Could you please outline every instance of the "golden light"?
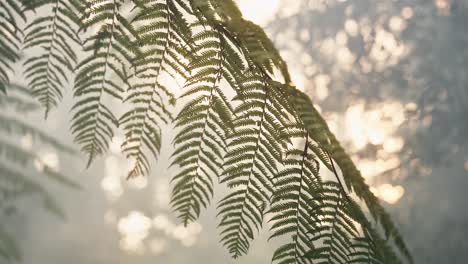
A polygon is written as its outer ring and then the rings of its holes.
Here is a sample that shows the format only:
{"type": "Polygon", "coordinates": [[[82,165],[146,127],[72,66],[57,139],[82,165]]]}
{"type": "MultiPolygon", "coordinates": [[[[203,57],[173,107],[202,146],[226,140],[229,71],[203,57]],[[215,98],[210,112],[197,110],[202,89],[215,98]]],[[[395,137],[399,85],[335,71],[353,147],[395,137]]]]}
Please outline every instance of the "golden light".
{"type": "Polygon", "coordinates": [[[403,148],[404,142],[403,138],[399,137],[391,137],[387,139],[386,139],[383,145],[383,149],[388,153],[395,153],[399,151],[403,148]]]}
{"type": "Polygon", "coordinates": [[[118,136],[114,136],[112,139],[112,140],[109,145],[109,149],[111,153],[116,154],[120,154],[121,152],[121,146],[124,141],[123,137],[118,136]]]}
{"type": "Polygon", "coordinates": [[[337,61],[341,64],[345,66],[347,65],[350,66],[356,60],[356,56],[350,51],[348,47],[344,46],[337,49],[336,54],[337,61]]]}
{"type": "Polygon", "coordinates": [[[53,152],[45,151],[46,152],[39,153],[38,157],[39,158],[34,161],[34,164],[37,170],[42,172],[43,170],[44,172],[45,167],[54,171],[59,171],[60,167],[60,162],[57,153],[53,152]]]}
{"type": "Polygon", "coordinates": [[[31,150],[33,145],[33,138],[31,134],[25,134],[20,140],[21,147],[26,150],[31,150]]]}
{"type": "Polygon", "coordinates": [[[114,156],[108,156],[105,161],[105,177],[101,181],[101,187],[104,191],[108,199],[113,201],[120,197],[123,193],[123,189],[121,181],[122,172],[119,159],[114,156]]]}
{"type": "Polygon", "coordinates": [[[163,231],[166,235],[170,235],[176,227],[174,223],[171,222],[167,215],[163,214],[161,214],[154,217],[152,223],[155,230],[163,231]]]}
{"type": "Polygon", "coordinates": [[[303,75],[297,70],[293,67],[292,67],[290,71],[290,73],[292,81],[298,90],[305,91],[306,87],[305,83],[305,79],[303,75]]]}
{"type": "Polygon", "coordinates": [[[468,160],[465,160],[464,165],[465,170],[467,170],[468,172],[468,160]]]}
{"type": "Polygon", "coordinates": [[[280,0],[236,0],[242,13],[244,18],[253,22],[260,25],[264,25],[269,21],[279,8],[280,0]]]}
{"type": "Polygon", "coordinates": [[[171,191],[169,182],[169,178],[165,178],[159,177],[161,178],[154,179],[155,183],[154,185],[153,200],[154,205],[160,209],[165,210],[169,210],[170,208],[170,201],[171,191]]]}
{"type": "Polygon", "coordinates": [[[359,150],[363,148],[368,144],[368,140],[365,131],[364,108],[364,104],[359,103],[354,105],[353,105],[348,108],[345,114],[345,125],[347,134],[347,138],[350,139],[355,149],[355,150],[359,150]]]}
{"type": "Polygon", "coordinates": [[[362,159],[357,161],[358,164],[362,174],[365,179],[370,179],[379,175],[387,171],[397,168],[400,164],[400,160],[396,157],[389,157],[391,158],[383,159],[378,159],[374,160],[368,159],[362,159]]]}
{"type": "Polygon", "coordinates": [[[117,226],[118,230],[122,237],[120,245],[123,250],[135,253],[143,253],[145,249],[143,241],[149,234],[149,230],[151,227],[151,219],[146,216],[142,213],[138,211],[131,211],[128,216],[120,219],[117,226]]]}
{"type": "Polygon", "coordinates": [[[389,26],[391,30],[395,32],[399,32],[403,31],[406,27],[406,21],[400,17],[398,16],[392,16],[389,21],[389,26]]]}
{"type": "Polygon", "coordinates": [[[408,19],[412,18],[414,14],[414,12],[412,8],[410,7],[406,7],[402,9],[401,13],[403,17],[403,18],[408,19]]]}
{"type": "Polygon", "coordinates": [[[347,19],[344,26],[347,33],[351,36],[356,37],[359,33],[359,26],[357,22],[355,20],[351,19],[347,19]]]}
{"type": "Polygon", "coordinates": [[[371,189],[377,197],[390,204],[395,204],[401,199],[404,194],[405,191],[403,187],[398,185],[394,186],[390,184],[383,184],[376,188],[371,189]]]}
{"type": "Polygon", "coordinates": [[[343,31],[339,31],[336,35],[335,37],[336,41],[337,44],[340,45],[346,45],[348,41],[348,39],[347,34],[343,31]]]}
{"type": "Polygon", "coordinates": [[[405,106],[405,110],[409,111],[413,112],[411,111],[416,111],[417,109],[417,104],[413,102],[409,102],[411,103],[407,103],[405,106]]]}
{"type": "Polygon", "coordinates": [[[109,176],[105,176],[101,181],[101,187],[105,192],[106,195],[109,200],[115,200],[123,194],[123,190],[120,179],[115,177],[109,176]]]}
{"type": "Polygon", "coordinates": [[[129,180],[128,183],[129,186],[135,189],[143,189],[147,187],[148,183],[148,177],[141,175],[139,176],[129,180]]]}
{"type": "Polygon", "coordinates": [[[320,74],[314,78],[315,88],[315,94],[318,100],[323,100],[327,98],[329,94],[329,89],[328,87],[331,81],[331,79],[328,75],[320,74]]]}
{"type": "Polygon", "coordinates": [[[202,231],[202,227],[199,223],[195,222],[193,222],[186,227],[183,225],[179,225],[174,229],[172,234],[173,238],[174,238],[180,241],[182,245],[186,247],[190,247],[194,245],[196,243],[198,236],[201,232],[202,231]]]}

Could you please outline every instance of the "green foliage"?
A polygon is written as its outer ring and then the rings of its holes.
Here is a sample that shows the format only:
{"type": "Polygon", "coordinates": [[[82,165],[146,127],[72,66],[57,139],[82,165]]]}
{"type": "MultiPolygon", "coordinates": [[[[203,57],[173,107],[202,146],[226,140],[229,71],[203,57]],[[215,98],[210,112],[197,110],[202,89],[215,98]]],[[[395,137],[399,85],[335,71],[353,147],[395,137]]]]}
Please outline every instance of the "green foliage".
{"type": "Polygon", "coordinates": [[[183,19],[174,5],[169,3],[165,4],[158,1],[140,1],[138,5],[139,9],[131,22],[135,24],[139,44],[142,52],[134,58],[134,64],[135,72],[130,81],[134,83],[133,88],[128,91],[128,95],[124,100],[131,103],[132,107],[118,120],[125,132],[125,141],[122,147],[127,157],[135,159],[135,164],[129,173],[129,177],[149,174],[150,166],[147,153],[151,153],[156,159],[161,147],[161,124],[170,123],[173,119],[168,107],[175,104],[175,96],[169,87],[163,83],[161,76],[163,72],[173,72],[183,75],[186,70],[186,66],[180,62],[182,58],[180,51],[189,26],[183,19]]]}
{"type": "Polygon", "coordinates": [[[65,2],[58,0],[36,2],[35,8],[53,5],[53,16],[40,16],[27,29],[26,45],[46,47],[38,65],[28,59],[27,64],[32,89],[48,111],[61,97],[66,75],[60,67],[72,69],[75,74],[72,131],[76,141],[89,158],[88,166],[97,156],[106,152],[118,126],[126,134],[121,150],[136,163],[129,173],[129,177],[150,174],[151,158],[157,158],[161,148],[163,125],[174,123],[177,132],[173,140],[175,146],[171,165],[179,168],[173,179],[172,205],[184,224],[194,221],[212,201],[218,182],[228,188],[228,193],[217,203],[221,241],[235,259],[248,252],[251,243],[265,222],[271,222],[271,237],[282,243],[273,256],[273,263],[400,263],[400,252],[411,262],[411,257],[395,225],[369,189],[361,175],[314,107],[308,96],[296,89],[291,81],[286,64],[262,28],[245,20],[233,0],[97,0],[65,2]],[[69,50],[81,43],[85,55],[73,69],[77,55],[69,50]],[[38,33],[42,23],[49,23],[48,31],[38,33]],[[116,102],[123,111],[115,111],[110,102],[116,102]],[[34,82],[36,77],[44,81],[34,82]],[[184,85],[176,85],[182,79],[184,85]]]}
{"type": "MultiPolygon", "coordinates": [[[[74,151],[58,142],[19,118],[19,115],[39,109],[39,106],[35,102],[31,100],[30,92],[19,86],[8,85],[8,95],[0,95],[0,142],[0,218],[4,218],[8,214],[17,210],[17,201],[25,197],[33,197],[42,203],[43,207],[47,210],[63,218],[64,214],[60,207],[52,196],[41,184],[42,180],[37,178],[38,175],[65,186],[73,188],[80,188],[77,184],[52,168],[48,167],[34,151],[23,147],[20,144],[21,139],[31,137],[31,143],[36,142],[47,145],[56,150],[62,152],[74,153],[74,151]]],[[[13,240],[7,232],[8,229],[3,222],[0,225],[0,261],[5,261],[13,263],[21,258],[20,251],[15,244],[13,240]]]]}
{"type": "Polygon", "coordinates": [[[5,93],[7,86],[10,82],[10,74],[13,70],[12,64],[19,59],[18,50],[21,42],[22,32],[18,25],[19,23],[18,19],[26,20],[25,16],[21,11],[21,4],[15,0],[8,0],[0,2],[0,92],[5,93]]]}
{"type": "Polygon", "coordinates": [[[34,55],[24,61],[24,69],[25,77],[29,82],[29,87],[44,107],[46,116],[53,107],[61,100],[63,92],[63,88],[68,80],[69,72],[73,71],[77,60],[77,56],[75,51],[75,46],[81,43],[76,33],[80,21],[79,14],[83,11],[85,7],[81,1],[73,0],[69,1],[57,0],[48,0],[34,3],[26,8],[33,9],[37,6],[44,7],[52,9],[50,15],[40,16],[29,22],[25,29],[25,36],[23,42],[23,50],[33,49],[34,55]]]}
{"type": "Polygon", "coordinates": [[[173,178],[174,184],[174,190],[172,201],[174,209],[180,213],[180,217],[185,224],[197,219],[200,213],[200,209],[207,206],[213,196],[214,182],[221,171],[222,166],[221,161],[225,154],[227,133],[231,130],[230,124],[233,112],[226,96],[221,88],[222,66],[224,55],[223,46],[216,30],[209,29],[193,35],[193,44],[195,53],[191,53],[194,59],[188,66],[189,75],[184,86],[184,92],[180,99],[190,100],[182,109],[176,118],[175,125],[180,129],[174,139],[176,149],[173,154],[173,165],[179,165],[181,171],[173,178]]]}

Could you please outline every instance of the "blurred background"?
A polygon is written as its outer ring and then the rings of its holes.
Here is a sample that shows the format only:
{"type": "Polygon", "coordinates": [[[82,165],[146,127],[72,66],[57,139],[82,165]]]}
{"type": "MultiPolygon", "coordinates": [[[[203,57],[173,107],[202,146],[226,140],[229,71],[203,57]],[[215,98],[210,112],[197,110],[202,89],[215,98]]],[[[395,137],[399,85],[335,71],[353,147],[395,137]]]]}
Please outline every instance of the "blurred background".
{"type": "MultiPolygon", "coordinates": [[[[465,193],[468,186],[468,152],[467,148],[468,112],[468,0],[237,0],[245,17],[263,26],[289,64],[296,85],[308,94],[353,158],[368,183],[399,225],[417,263],[466,263],[468,258],[468,202],[465,193]]],[[[22,251],[22,263],[168,263],[270,263],[274,245],[266,242],[268,234],[262,234],[254,243],[249,255],[234,262],[219,243],[214,208],[205,211],[200,221],[184,228],[174,216],[168,204],[170,194],[168,161],[170,153],[171,127],[167,127],[166,140],[160,160],[154,165],[152,176],[125,180],[128,163],[118,149],[124,137],[118,134],[113,140],[110,153],[94,162],[90,169],[85,169],[85,158],[78,154],[64,155],[50,147],[35,143],[27,132],[18,142],[21,147],[36,152],[40,161],[35,169],[43,169],[42,164],[66,175],[80,185],[81,189],[69,189],[53,182],[38,179],[65,212],[65,220],[44,212],[33,196],[22,200],[15,211],[0,218],[22,251]]],[[[45,122],[42,115],[21,113],[20,117],[74,148],[69,130],[70,93],[61,105],[45,122]]]]}

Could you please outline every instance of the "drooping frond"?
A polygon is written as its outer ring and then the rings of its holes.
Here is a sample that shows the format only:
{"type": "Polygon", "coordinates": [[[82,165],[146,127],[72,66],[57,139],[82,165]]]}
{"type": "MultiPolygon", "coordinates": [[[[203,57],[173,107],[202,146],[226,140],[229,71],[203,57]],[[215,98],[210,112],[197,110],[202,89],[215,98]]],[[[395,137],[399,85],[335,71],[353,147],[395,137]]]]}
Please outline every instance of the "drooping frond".
{"type": "MultiPolygon", "coordinates": [[[[395,224],[375,196],[370,190],[369,186],[365,182],[361,174],[345,151],[341,146],[339,142],[329,129],[326,123],[314,107],[309,97],[304,93],[294,89],[288,89],[289,95],[287,95],[292,105],[294,105],[298,115],[305,128],[310,134],[313,139],[321,145],[323,149],[329,153],[332,159],[336,161],[343,174],[343,178],[348,189],[365,202],[375,220],[383,227],[386,237],[391,238],[402,253],[411,261],[411,255],[404,241],[395,224]]],[[[329,169],[332,165],[328,164],[329,169]]]]}
{"type": "Polygon", "coordinates": [[[321,195],[322,181],[319,174],[320,165],[312,150],[314,147],[309,140],[308,134],[298,130],[301,138],[305,138],[303,149],[292,149],[287,151],[284,163],[285,168],[276,175],[275,188],[270,211],[272,224],[271,228],[272,234],[269,238],[281,237],[285,236],[289,242],[283,245],[275,251],[272,261],[279,264],[291,263],[306,264],[314,262],[304,256],[310,251],[311,247],[310,240],[310,229],[318,226],[321,220],[320,217],[323,213],[320,207],[321,201],[321,195]]]}
{"type": "Polygon", "coordinates": [[[32,51],[35,55],[28,58],[24,63],[24,68],[25,77],[29,82],[29,87],[33,92],[34,95],[45,108],[45,115],[47,116],[50,110],[57,105],[62,98],[64,87],[66,87],[68,82],[70,73],[74,70],[75,65],[77,61],[77,56],[75,50],[80,47],[81,41],[76,33],[80,24],[80,20],[86,6],[83,1],[73,0],[49,0],[45,1],[37,1],[33,6],[29,6],[28,9],[43,8],[50,8],[52,14],[38,17],[30,21],[25,30],[24,46],[23,49],[32,51]]]}
{"type": "Polygon", "coordinates": [[[287,152],[287,158],[284,163],[285,169],[278,174],[270,212],[272,224],[271,230],[273,234],[270,238],[279,237],[288,238],[290,242],[279,247],[275,252],[273,258],[273,263],[396,263],[401,263],[398,258],[387,244],[374,229],[359,206],[347,194],[335,169],[333,160],[325,153],[315,154],[321,151],[306,131],[296,128],[289,133],[296,136],[305,141],[301,149],[292,149],[287,152]],[[326,163],[330,165],[332,173],[336,176],[336,180],[323,182],[319,173],[320,165],[326,163]]]}
{"type": "Polygon", "coordinates": [[[16,0],[5,0],[0,2],[0,92],[5,93],[10,81],[10,75],[13,71],[13,65],[19,58],[18,52],[20,43],[21,43],[22,31],[19,27],[18,22],[19,17],[24,21],[26,18],[22,10],[21,2],[16,0]]]}
{"type": "Polygon", "coordinates": [[[169,108],[175,104],[174,92],[164,82],[164,73],[185,76],[186,66],[183,61],[186,52],[182,52],[183,37],[188,37],[180,33],[188,31],[188,23],[181,17],[179,8],[173,2],[149,1],[140,1],[138,6],[140,10],[132,21],[135,25],[142,51],[134,61],[135,76],[129,80],[134,83],[125,100],[132,103],[132,107],[121,117],[119,122],[125,131],[125,141],[122,148],[127,157],[135,160],[135,165],[130,171],[128,177],[134,177],[148,174],[150,169],[150,162],[148,158],[148,151],[156,159],[161,147],[161,123],[169,124],[173,118],[169,108]]]}
{"type": "Polygon", "coordinates": [[[361,209],[351,199],[344,194],[338,182],[332,181],[323,183],[321,194],[319,207],[321,211],[319,224],[309,230],[310,241],[313,245],[311,250],[304,257],[311,260],[315,263],[399,263],[398,259],[381,258],[373,244],[361,244],[366,251],[358,252],[355,245],[374,238],[361,234],[364,232],[368,234],[367,226],[361,226],[357,220],[361,220],[355,216],[361,209]]]}
{"type": "Polygon", "coordinates": [[[72,118],[72,131],[75,137],[75,141],[82,146],[82,151],[88,155],[88,167],[93,159],[107,150],[110,139],[114,136],[114,128],[119,124],[114,112],[107,106],[105,99],[111,99],[122,100],[122,93],[129,87],[127,70],[139,50],[135,46],[135,30],[120,11],[123,1],[119,0],[94,0],[89,2],[89,6],[86,11],[86,18],[83,22],[82,29],[98,31],[86,39],[83,50],[89,54],[86,58],[79,62],[75,79],[74,94],[77,100],[73,107],[74,114],[72,118]]]}
{"type": "Polygon", "coordinates": [[[224,59],[224,52],[219,33],[215,30],[206,30],[193,36],[196,54],[191,54],[196,57],[189,65],[189,75],[186,82],[181,100],[186,101],[190,98],[177,116],[175,125],[180,130],[174,139],[176,148],[173,154],[174,160],[172,164],[180,166],[180,172],[173,178],[174,184],[172,202],[174,209],[179,212],[180,217],[185,224],[198,218],[201,209],[207,207],[213,195],[214,182],[220,174],[226,147],[226,138],[231,129],[232,110],[229,102],[221,86],[222,74],[222,63],[224,59]]]}
{"type": "MultiPolygon", "coordinates": [[[[33,79],[46,73],[47,88],[38,88],[48,104],[54,106],[60,98],[66,72],[57,68],[73,64],[72,48],[75,37],[74,23],[79,24],[78,36],[84,40],[85,57],[78,62],[75,75],[72,132],[91,162],[97,156],[105,152],[117,126],[121,127],[126,135],[121,148],[126,156],[136,162],[128,177],[149,174],[151,157],[158,158],[162,143],[162,127],[174,121],[177,131],[174,141],[173,165],[179,167],[173,181],[172,205],[185,224],[198,218],[202,209],[208,206],[212,199],[216,180],[228,187],[227,194],[217,203],[221,240],[234,258],[245,254],[265,219],[272,219],[272,238],[280,237],[283,242],[272,257],[274,263],[379,263],[383,262],[398,263],[393,244],[411,261],[410,255],[395,225],[366,184],[350,158],[344,151],[306,95],[295,88],[291,81],[287,66],[262,28],[244,18],[233,0],[95,0],[81,1],[45,0],[32,3],[51,6],[53,16],[40,16],[27,30],[26,43],[35,43],[34,47],[45,46],[43,54],[54,60],[46,65],[29,60],[26,65],[33,79]],[[355,196],[365,203],[375,221],[371,220],[351,198],[355,196]],[[337,175],[337,181],[323,182],[321,178],[324,170],[337,175]],[[184,83],[178,103],[175,107],[177,90],[170,83],[180,81],[184,83]],[[115,111],[108,100],[117,102],[123,111],[115,111]],[[334,161],[343,175],[338,177],[334,161]],[[174,119],[173,109],[181,109],[174,119]],[[46,23],[52,26],[39,31],[46,23]],[[380,239],[381,228],[386,235],[380,239]]],[[[12,124],[5,126],[34,130],[0,115],[0,120],[12,124]]]]}
{"type": "Polygon", "coordinates": [[[282,161],[282,157],[287,141],[283,133],[288,121],[288,115],[277,110],[282,103],[283,98],[279,97],[275,89],[270,89],[264,77],[246,76],[242,86],[242,90],[238,96],[240,103],[235,109],[234,131],[228,139],[228,151],[223,166],[222,183],[226,183],[233,190],[218,203],[222,239],[221,240],[228,248],[233,257],[238,257],[247,252],[249,245],[255,234],[255,229],[259,230],[262,224],[265,211],[269,205],[274,185],[274,177],[278,172],[278,166],[282,161]]]}

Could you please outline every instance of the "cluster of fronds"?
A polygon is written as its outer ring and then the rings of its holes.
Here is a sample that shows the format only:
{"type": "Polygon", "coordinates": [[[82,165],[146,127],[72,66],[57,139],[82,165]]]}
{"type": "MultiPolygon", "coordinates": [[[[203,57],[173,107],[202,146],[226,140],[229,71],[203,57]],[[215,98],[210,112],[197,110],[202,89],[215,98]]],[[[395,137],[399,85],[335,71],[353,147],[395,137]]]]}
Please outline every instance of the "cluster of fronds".
{"type": "MultiPolygon", "coordinates": [[[[74,151],[59,143],[54,139],[19,118],[19,115],[39,109],[39,105],[33,101],[29,91],[22,87],[12,85],[8,85],[8,95],[0,92],[0,206],[0,218],[4,219],[6,215],[17,210],[17,201],[23,197],[34,196],[40,200],[45,208],[53,213],[63,217],[63,213],[53,197],[49,193],[41,184],[43,180],[36,178],[39,176],[46,177],[56,182],[70,187],[77,188],[77,185],[55,170],[42,161],[40,156],[27,146],[21,146],[21,140],[31,141],[26,144],[39,143],[46,144],[60,152],[65,153],[71,153],[74,151]]],[[[0,227],[0,261],[10,263],[20,259],[20,252],[13,240],[8,233],[3,221],[0,227]]]]}
{"type": "Polygon", "coordinates": [[[22,31],[19,27],[19,19],[26,20],[25,15],[21,12],[22,4],[15,0],[8,0],[0,2],[0,92],[6,92],[7,85],[10,83],[10,75],[13,70],[13,65],[19,58],[18,52],[20,43],[21,43],[22,31]]]}
{"type": "Polygon", "coordinates": [[[174,122],[177,132],[173,140],[175,146],[172,165],[180,169],[173,179],[173,194],[171,203],[185,224],[197,219],[202,211],[212,200],[217,182],[227,185],[229,192],[217,203],[221,241],[235,258],[247,253],[251,242],[268,219],[271,223],[272,236],[288,241],[274,252],[273,263],[399,263],[401,252],[411,262],[410,255],[393,222],[365,183],[358,170],[330,131],[308,97],[294,87],[290,79],[287,66],[262,29],[253,23],[245,20],[233,0],[105,0],[71,1],[37,1],[34,8],[52,8],[53,16],[41,16],[28,28],[25,42],[28,48],[44,48],[43,55],[27,61],[26,73],[31,87],[47,111],[61,98],[66,75],[62,68],[73,71],[75,78],[73,94],[76,99],[73,109],[72,132],[91,162],[106,151],[118,126],[126,135],[121,149],[135,164],[128,177],[150,174],[151,157],[158,158],[162,140],[162,125],[174,122]],[[78,61],[73,49],[80,46],[85,57],[78,61]],[[352,195],[365,202],[361,207],[351,199],[352,195]],[[121,115],[112,106],[112,101],[125,111],[121,115]],[[321,180],[327,172],[335,177],[331,180],[321,180]],[[368,208],[375,222],[368,219],[364,207],[368,208]],[[49,23],[46,31],[41,31],[42,23],[49,23]],[[342,173],[343,185],[334,163],[342,173]],[[181,109],[174,116],[174,109],[181,109]],[[381,238],[380,228],[385,238],[381,238]]]}

